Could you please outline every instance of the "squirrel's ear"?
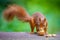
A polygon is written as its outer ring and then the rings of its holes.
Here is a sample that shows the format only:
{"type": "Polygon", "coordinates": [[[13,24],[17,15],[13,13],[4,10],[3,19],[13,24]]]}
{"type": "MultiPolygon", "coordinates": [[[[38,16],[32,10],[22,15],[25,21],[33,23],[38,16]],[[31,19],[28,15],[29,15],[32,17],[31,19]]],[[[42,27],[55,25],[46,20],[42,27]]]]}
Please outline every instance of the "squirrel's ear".
{"type": "Polygon", "coordinates": [[[46,18],[44,18],[44,23],[46,20],[46,18]]]}

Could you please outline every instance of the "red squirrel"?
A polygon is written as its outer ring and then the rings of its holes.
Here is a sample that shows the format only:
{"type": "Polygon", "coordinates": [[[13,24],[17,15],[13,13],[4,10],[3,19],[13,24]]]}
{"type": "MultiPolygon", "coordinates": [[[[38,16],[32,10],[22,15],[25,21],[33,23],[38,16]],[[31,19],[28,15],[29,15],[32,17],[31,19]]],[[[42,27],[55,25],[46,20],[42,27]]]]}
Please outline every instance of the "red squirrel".
{"type": "Polygon", "coordinates": [[[38,12],[37,12],[32,15],[32,20],[31,18],[32,21],[30,23],[31,27],[31,31],[33,34],[34,30],[35,26],[36,28],[36,30],[39,36],[40,34],[41,36],[45,34],[47,34],[47,26],[48,24],[45,16],[42,14],[38,12]]]}
{"type": "Polygon", "coordinates": [[[29,22],[31,27],[31,33],[34,33],[34,29],[36,26],[36,31],[39,35],[43,35],[47,33],[47,21],[45,17],[43,17],[45,16],[38,12],[34,13],[31,17],[24,8],[20,6],[16,5],[9,5],[3,12],[4,18],[8,21],[13,20],[14,16],[16,16],[18,20],[25,21],[25,22],[29,22]]]}

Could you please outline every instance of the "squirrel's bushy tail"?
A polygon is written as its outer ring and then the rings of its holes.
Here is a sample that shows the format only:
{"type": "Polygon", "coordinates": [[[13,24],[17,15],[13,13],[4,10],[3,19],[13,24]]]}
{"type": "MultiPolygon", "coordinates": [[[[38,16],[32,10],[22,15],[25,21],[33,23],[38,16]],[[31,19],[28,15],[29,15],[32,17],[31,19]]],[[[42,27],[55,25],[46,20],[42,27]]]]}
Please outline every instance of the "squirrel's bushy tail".
{"type": "Polygon", "coordinates": [[[14,16],[16,16],[18,20],[27,21],[31,20],[30,19],[30,16],[29,15],[26,11],[25,9],[20,6],[14,5],[9,6],[6,10],[4,10],[3,14],[5,19],[8,21],[13,20],[14,16]]]}
{"type": "Polygon", "coordinates": [[[14,13],[10,12],[10,10],[6,9],[8,10],[4,10],[3,15],[4,19],[6,19],[8,21],[14,20],[13,19],[15,15],[14,13]]]}

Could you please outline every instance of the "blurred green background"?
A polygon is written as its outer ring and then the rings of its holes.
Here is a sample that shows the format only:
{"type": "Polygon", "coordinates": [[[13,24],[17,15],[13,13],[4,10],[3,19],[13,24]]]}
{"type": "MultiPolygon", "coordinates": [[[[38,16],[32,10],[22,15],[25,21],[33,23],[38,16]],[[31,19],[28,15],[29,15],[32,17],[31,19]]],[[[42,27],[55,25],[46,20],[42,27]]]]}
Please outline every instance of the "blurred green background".
{"type": "Polygon", "coordinates": [[[30,32],[30,27],[29,23],[24,22],[20,21],[16,18],[13,18],[15,19],[9,22],[5,21],[2,15],[3,15],[3,10],[10,4],[16,4],[24,7],[28,13],[32,16],[33,13],[36,12],[40,12],[45,15],[48,21],[48,33],[59,33],[60,31],[60,0],[0,0],[0,31],[3,32],[30,32]]]}

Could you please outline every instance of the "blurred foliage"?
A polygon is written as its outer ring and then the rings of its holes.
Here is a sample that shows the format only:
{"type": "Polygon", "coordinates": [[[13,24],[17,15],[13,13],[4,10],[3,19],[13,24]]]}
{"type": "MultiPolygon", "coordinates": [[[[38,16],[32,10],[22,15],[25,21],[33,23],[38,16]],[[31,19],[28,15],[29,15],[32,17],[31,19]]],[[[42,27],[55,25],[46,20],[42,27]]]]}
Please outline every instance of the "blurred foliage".
{"type": "Polygon", "coordinates": [[[31,16],[34,12],[40,12],[45,15],[48,21],[48,32],[51,33],[55,33],[60,32],[60,0],[0,0],[0,31],[8,31],[8,32],[12,31],[10,32],[14,31],[18,32],[18,31],[22,32],[20,31],[26,32],[30,32],[30,27],[29,23],[19,21],[19,20],[16,19],[18,18],[14,18],[14,20],[10,22],[6,22],[3,18],[2,15],[4,14],[2,13],[5,7],[6,7],[10,4],[16,4],[24,7],[31,16]],[[4,7],[4,8],[3,9],[3,7],[4,7]]]}
{"type": "Polygon", "coordinates": [[[10,4],[14,3],[13,0],[0,0],[0,5],[5,7],[6,6],[10,4]]]}

